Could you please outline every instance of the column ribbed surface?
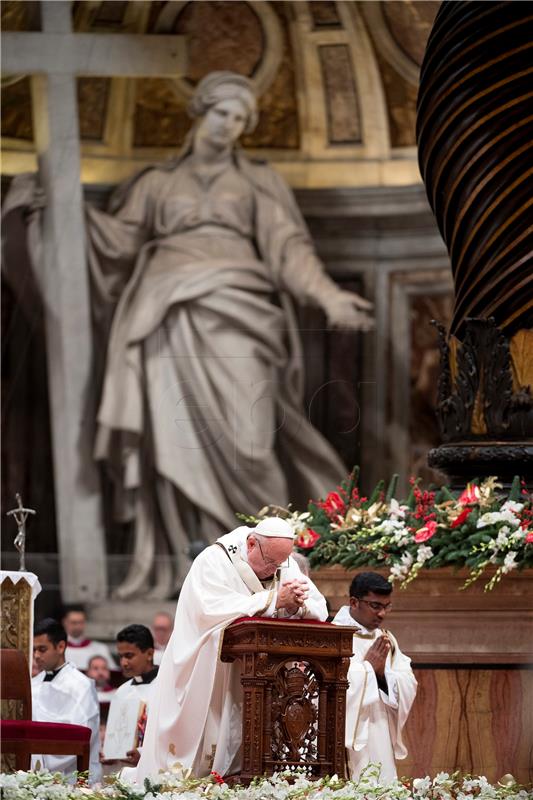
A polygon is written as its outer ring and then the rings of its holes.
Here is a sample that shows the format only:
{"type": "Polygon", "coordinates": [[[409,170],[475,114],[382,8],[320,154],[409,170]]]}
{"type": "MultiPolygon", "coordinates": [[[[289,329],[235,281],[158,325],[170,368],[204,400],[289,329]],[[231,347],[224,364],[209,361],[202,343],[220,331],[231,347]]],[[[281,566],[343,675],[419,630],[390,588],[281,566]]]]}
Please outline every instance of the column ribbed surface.
{"type": "Polygon", "coordinates": [[[455,285],[455,308],[450,332],[461,337],[465,319],[470,317],[493,318],[507,336],[533,323],[533,2],[444,2],[437,14],[422,66],[418,102],[417,136],[420,168],[430,203],[450,255],[455,285]]]}

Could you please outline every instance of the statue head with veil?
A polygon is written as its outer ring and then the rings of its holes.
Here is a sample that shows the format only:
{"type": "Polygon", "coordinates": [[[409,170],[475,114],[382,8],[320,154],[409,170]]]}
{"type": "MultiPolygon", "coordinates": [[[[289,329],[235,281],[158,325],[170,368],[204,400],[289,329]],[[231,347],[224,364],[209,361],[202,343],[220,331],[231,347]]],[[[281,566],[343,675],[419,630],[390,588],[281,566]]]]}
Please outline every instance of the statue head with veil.
{"type": "Polygon", "coordinates": [[[302,355],[294,309],[298,303],[322,307],[330,325],[366,330],[372,326],[368,301],[337,286],[326,273],[289,188],[268,164],[251,160],[236,145],[242,133],[253,130],[259,116],[253,84],[246,78],[231,72],[213,72],[200,81],[188,105],[194,121],[181,154],[171,162],[152,166],[117,188],[107,214],[93,209],[88,212],[89,255],[93,279],[101,302],[114,312],[102,385],[95,453],[112,481],[115,517],[133,527],[131,566],[117,594],[125,598],[145,592],[159,598],[173,594],[190,566],[186,555],[191,540],[212,541],[235,526],[235,512],[254,513],[265,504],[300,505],[336,486],[346,469],[330,445],[309,422],[303,407],[302,355]]]}

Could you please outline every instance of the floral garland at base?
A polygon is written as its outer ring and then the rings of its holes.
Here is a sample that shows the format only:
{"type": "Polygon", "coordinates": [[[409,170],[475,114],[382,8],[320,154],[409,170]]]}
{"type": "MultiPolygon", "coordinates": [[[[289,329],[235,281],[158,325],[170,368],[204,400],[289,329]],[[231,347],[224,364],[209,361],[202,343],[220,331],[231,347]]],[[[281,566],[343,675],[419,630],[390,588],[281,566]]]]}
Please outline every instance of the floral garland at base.
{"type": "Polygon", "coordinates": [[[297,548],[308,556],[312,568],[339,564],[349,570],[362,567],[387,567],[390,571],[389,581],[399,581],[404,588],[424,568],[452,567],[456,569],[467,567],[471,574],[462,588],[466,588],[480,577],[488,566],[497,568],[484,587],[490,591],[503,576],[517,568],[533,567],[533,496],[522,481],[516,476],[508,494],[502,492],[502,487],[493,476],[478,483],[469,483],[463,491],[454,493],[448,487],[421,489],[418,479],[410,478],[411,489],[408,499],[400,501],[394,498],[399,475],[394,475],[387,488],[381,480],[369,497],[361,496],[357,484],[359,471],[356,467],[349,477],[323,500],[310,501],[307,512],[301,512],[268,505],[254,517],[237,514],[241,519],[252,523],[267,515],[283,516],[294,528],[297,548]]]}
{"type": "Polygon", "coordinates": [[[143,787],[127,784],[116,777],[109,778],[105,785],[90,787],[83,778],[73,785],[60,773],[40,772],[20,772],[0,775],[0,788],[3,800],[200,800],[313,800],[475,800],[526,800],[533,797],[531,790],[517,784],[512,776],[506,775],[498,784],[490,784],[485,777],[461,776],[458,772],[451,774],[441,772],[433,778],[398,779],[387,784],[379,783],[380,765],[369,764],[357,782],[340,779],[337,775],[312,781],[299,771],[280,773],[268,778],[257,778],[248,786],[229,786],[214,772],[209,778],[195,779],[178,764],[173,772],[162,773],[155,784],[146,780],[143,787]]]}

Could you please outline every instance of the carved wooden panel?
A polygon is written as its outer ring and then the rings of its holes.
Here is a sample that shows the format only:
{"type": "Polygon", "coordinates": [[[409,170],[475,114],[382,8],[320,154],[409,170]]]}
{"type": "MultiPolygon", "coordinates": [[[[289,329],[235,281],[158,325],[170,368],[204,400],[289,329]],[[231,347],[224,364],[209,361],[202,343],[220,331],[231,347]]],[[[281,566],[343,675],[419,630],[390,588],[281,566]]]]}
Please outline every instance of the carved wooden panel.
{"type": "Polygon", "coordinates": [[[248,783],[255,775],[272,773],[291,766],[301,767],[309,774],[319,776],[333,773],[344,774],[345,700],[347,684],[346,678],[352,646],[352,629],[313,622],[302,622],[252,618],[234,623],[225,631],[221,655],[223,661],[240,660],[243,691],[243,762],[240,780],[248,783]]]}
{"type": "Polygon", "coordinates": [[[361,136],[357,95],[353,77],[353,69],[350,51],[348,45],[340,44],[319,46],[318,51],[322,72],[328,121],[328,139],[331,144],[351,144],[361,141],[361,136]]]}
{"type": "Polygon", "coordinates": [[[297,665],[291,666],[285,665],[279,670],[272,688],[271,724],[273,729],[272,740],[272,758],[281,764],[292,761],[316,761],[318,756],[317,741],[317,729],[320,680],[310,664],[301,662],[297,665]]]}
{"type": "Polygon", "coordinates": [[[1,647],[5,649],[18,649],[23,651],[28,658],[31,638],[32,610],[32,593],[30,585],[23,578],[14,584],[9,577],[2,581],[1,590],[1,612],[2,624],[0,632],[1,647]]]}

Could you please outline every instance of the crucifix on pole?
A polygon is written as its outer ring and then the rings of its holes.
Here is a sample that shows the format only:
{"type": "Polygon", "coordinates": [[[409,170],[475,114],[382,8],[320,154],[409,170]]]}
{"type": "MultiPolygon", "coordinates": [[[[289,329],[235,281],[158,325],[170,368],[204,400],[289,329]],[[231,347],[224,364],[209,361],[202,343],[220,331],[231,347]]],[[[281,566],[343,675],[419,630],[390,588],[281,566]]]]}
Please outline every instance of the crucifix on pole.
{"type": "Polygon", "coordinates": [[[43,219],[43,253],[39,268],[45,311],[47,350],[61,588],[64,602],[101,602],[107,595],[106,557],[98,474],[92,456],[92,439],[95,399],[92,395],[92,338],[89,285],[86,261],[82,190],[80,180],[80,152],[76,86],[76,76],[175,76],[183,75],[186,63],[184,37],[176,35],[107,34],[72,33],[70,0],[41,3],[42,32],[5,32],[2,43],[2,74],[31,74],[34,132],[39,168],[39,179],[46,198],[43,219]]]}

